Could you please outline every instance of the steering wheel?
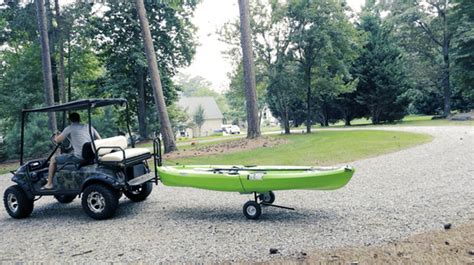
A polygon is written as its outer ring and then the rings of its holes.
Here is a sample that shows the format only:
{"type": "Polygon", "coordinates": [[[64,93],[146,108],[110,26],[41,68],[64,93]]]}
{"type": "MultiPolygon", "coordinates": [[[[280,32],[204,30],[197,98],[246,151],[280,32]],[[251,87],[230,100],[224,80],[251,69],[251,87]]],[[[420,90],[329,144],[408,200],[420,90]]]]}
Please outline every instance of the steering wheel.
{"type": "Polygon", "coordinates": [[[55,142],[54,139],[58,133],[57,131],[55,134],[54,132],[50,139],[52,143],[60,149],[60,153],[67,153],[71,152],[73,148],[71,142],[69,138],[69,136],[65,138],[62,142],[58,143],[55,142]]]}

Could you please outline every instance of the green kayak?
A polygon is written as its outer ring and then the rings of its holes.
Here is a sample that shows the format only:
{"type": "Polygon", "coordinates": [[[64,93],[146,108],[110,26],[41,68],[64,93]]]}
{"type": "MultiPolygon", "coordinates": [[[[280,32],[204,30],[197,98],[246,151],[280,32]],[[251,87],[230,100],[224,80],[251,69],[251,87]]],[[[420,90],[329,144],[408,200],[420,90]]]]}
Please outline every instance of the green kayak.
{"type": "Polygon", "coordinates": [[[354,169],[348,166],[344,167],[315,167],[281,166],[248,166],[192,165],[181,165],[177,166],[165,166],[157,167],[158,174],[163,184],[169,186],[189,187],[220,191],[225,191],[245,193],[262,193],[279,190],[305,189],[326,190],[332,190],[340,188],[346,185],[350,180],[354,173],[354,169]]]}

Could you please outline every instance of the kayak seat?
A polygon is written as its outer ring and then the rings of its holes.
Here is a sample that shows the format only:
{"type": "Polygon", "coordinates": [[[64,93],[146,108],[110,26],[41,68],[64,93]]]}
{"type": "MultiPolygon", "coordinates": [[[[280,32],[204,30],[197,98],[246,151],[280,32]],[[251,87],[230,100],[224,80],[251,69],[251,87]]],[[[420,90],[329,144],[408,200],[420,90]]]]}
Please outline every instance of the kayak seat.
{"type": "Polygon", "coordinates": [[[117,136],[115,137],[107,138],[94,141],[95,146],[98,151],[99,162],[104,163],[113,163],[124,162],[128,164],[136,163],[151,158],[151,154],[149,148],[127,148],[128,144],[127,140],[125,136],[117,136]]]}

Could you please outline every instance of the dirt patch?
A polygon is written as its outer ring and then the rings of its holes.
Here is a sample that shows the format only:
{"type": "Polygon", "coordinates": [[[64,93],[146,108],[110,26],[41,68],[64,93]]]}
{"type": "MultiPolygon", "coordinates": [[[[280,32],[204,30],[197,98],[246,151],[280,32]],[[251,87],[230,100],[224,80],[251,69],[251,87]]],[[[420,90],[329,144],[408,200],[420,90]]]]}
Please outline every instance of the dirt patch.
{"type": "Polygon", "coordinates": [[[239,139],[230,141],[222,142],[224,143],[206,145],[199,147],[198,141],[195,148],[188,149],[184,148],[184,149],[169,153],[164,155],[164,159],[173,159],[189,157],[208,155],[225,154],[254,149],[261,148],[265,148],[283,144],[288,142],[287,140],[275,137],[262,137],[255,139],[239,139]]]}
{"type": "Polygon", "coordinates": [[[303,252],[294,260],[281,260],[282,263],[292,262],[290,263],[327,264],[474,264],[474,220],[469,223],[457,226],[453,225],[448,231],[442,227],[438,230],[413,236],[405,240],[384,245],[368,247],[347,248],[316,252],[307,254],[303,252]]]}

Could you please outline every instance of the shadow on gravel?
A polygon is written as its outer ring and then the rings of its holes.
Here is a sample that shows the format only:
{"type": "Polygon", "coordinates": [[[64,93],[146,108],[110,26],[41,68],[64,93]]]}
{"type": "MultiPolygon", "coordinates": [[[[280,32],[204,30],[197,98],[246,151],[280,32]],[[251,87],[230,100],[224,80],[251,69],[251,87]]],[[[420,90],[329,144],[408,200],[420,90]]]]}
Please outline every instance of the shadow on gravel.
{"type": "MultiPolygon", "coordinates": [[[[62,204],[55,202],[50,203],[37,206],[35,205],[33,212],[30,217],[20,220],[16,220],[12,218],[6,218],[14,221],[19,222],[31,223],[33,221],[40,221],[42,222],[46,220],[63,221],[76,221],[80,222],[95,221],[95,220],[89,217],[84,211],[81,204],[79,200],[69,204],[62,204]]],[[[139,207],[140,203],[136,203],[129,201],[120,201],[119,206],[115,215],[109,220],[129,218],[131,216],[135,216],[139,212],[142,207],[139,207]]]]}
{"type": "Polygon", "coordinates": [[[227,223],[231,222],[234,223],[257,223],[262,222],[269,223],[302,222],[319,222],[337,219],[338,217],[335,212],[328,212],[323,210],[319,210],[314,212],[304,211],[298,211],[298,209],[294,211],[266,207],[262,209],[262,214],[259,219],[255,221],[251,220],[247,220],[243,214],[241,209],[230,208],[225,210],[212,208],[194,207],[192,208],[182,209],[174,211],[169,211],[165,215],[171,219],[186,219],[200,221],[227,223]]]}

